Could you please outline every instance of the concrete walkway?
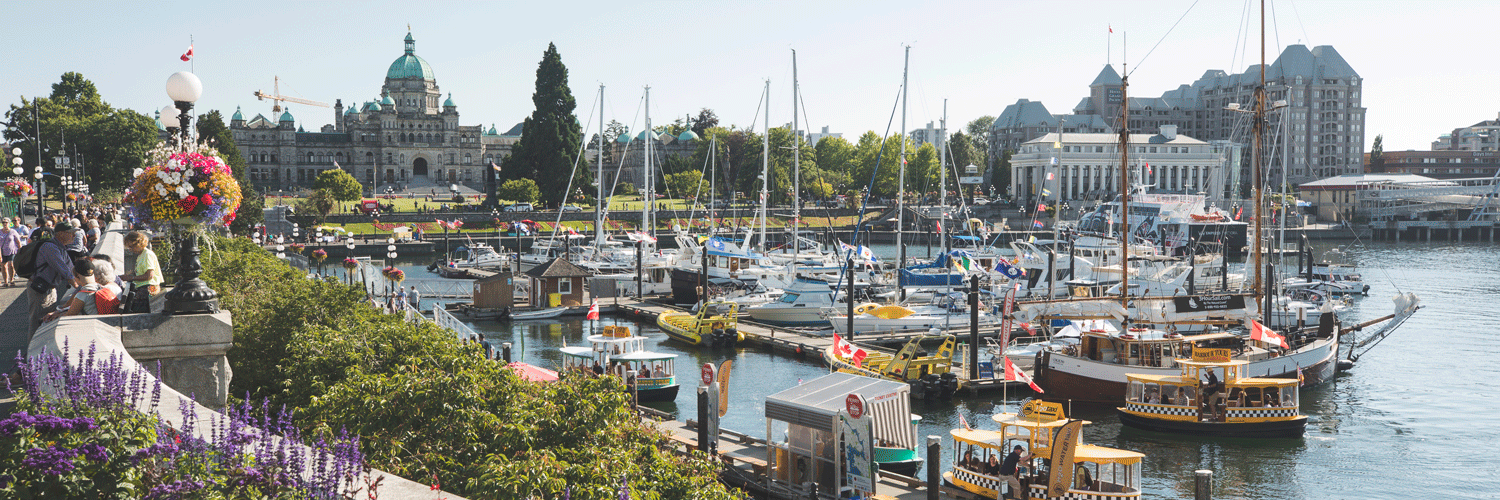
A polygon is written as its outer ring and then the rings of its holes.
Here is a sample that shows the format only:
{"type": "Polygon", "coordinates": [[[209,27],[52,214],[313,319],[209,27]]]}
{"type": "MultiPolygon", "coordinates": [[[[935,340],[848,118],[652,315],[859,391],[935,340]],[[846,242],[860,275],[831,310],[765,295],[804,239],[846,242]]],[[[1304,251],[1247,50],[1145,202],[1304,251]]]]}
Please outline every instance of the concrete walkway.
{"type": "MultiPolygon", "coordinates": [[[[0,374],[8,374],[14,371],[16,367],[15,357],[18,351],[23,351],[28,348],[30,337],[28,332],[29,320],[29,306],[22,281],[18,280],[15,287],[0,287],[0,374]]],[[[0,392],[3,392],[3,384],[0,384],[0,392]]]]}

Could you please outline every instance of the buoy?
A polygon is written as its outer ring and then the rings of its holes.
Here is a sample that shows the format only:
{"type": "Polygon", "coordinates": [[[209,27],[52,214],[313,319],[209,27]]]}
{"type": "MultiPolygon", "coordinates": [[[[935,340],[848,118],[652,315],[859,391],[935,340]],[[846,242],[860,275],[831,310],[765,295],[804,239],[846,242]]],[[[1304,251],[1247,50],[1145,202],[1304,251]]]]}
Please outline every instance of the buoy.
{"type": "Polygon", "coordinates": [[[796,349],[796,353],[800,355],[802,352],[802,347],[800,344],[796,349]]]}

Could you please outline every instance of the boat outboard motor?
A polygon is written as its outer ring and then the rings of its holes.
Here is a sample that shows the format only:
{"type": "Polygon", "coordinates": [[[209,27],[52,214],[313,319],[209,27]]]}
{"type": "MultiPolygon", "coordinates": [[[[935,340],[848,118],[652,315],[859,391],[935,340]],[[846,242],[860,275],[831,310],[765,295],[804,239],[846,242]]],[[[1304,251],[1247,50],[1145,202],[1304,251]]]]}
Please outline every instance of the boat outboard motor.
{"type": "Polygon", "coordinates": [[[935,374],[929,374],[921,378],[921,383],[923,387],[923,398],[929,400],[937,400],[941,395],[942,391],[940,378],[935,374]]]}
{"type": "Polygon", "coordinates": [[[943,397],[951,397],[956,393],[958,386],[957,374],[952,372],[946,372],[941,374],[940,387],[940,392],[943,397]]]}

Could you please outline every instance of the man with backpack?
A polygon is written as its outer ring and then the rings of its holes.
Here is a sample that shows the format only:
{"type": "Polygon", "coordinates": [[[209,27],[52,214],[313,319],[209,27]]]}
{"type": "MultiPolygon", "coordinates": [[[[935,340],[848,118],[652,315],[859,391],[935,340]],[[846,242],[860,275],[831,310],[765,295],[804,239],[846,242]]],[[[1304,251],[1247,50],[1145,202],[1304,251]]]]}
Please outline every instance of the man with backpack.
{"type": "Polygon", "coordinates": [[[57,301],[58,287],[71,279],[73,272],[73,265],[66,248],[76,237],[75,228],[68,222],[63,222],[56,225],[53,234],[49,237],[44,229],[38,229],[32,236],[32,242],[18,254],[16,265],[18,274],[29,278],[27,295],[30,306],[30,325],[29,332],[34,335],[41,322],[42,316],[51,310],[57,301]],[[24,255],[29,249],[31,254],[24,255]]]}

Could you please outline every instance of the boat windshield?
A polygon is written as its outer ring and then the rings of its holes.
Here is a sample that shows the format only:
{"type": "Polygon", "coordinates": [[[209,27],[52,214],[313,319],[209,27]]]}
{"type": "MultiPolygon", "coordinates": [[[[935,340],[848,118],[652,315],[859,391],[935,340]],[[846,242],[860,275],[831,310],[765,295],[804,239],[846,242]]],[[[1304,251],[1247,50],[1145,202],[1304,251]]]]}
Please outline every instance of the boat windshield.
{"type": "Polygon", "coordinates": [[[788,304],[795,303],[800,295],[798,293],[790,292],[785,292],[782,296],[779,302],[788,304]]]}

